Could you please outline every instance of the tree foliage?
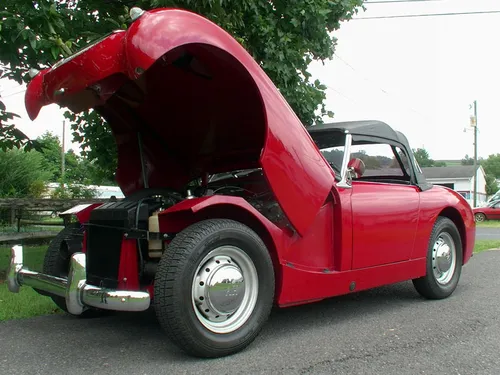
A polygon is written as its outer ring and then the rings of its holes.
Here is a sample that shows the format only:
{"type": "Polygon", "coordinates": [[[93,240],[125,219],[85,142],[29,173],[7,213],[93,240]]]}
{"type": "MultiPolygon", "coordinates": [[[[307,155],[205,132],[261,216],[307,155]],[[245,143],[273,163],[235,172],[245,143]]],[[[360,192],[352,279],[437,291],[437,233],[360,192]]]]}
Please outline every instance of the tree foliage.
{"type": "Polygon", "coordinates": [[[490,174],[486,174],[485,176],[486,182],[486,193],[488,196],[491,195],[495,194],[499,189],[499,186],[494,175],[490,174]]]}
{"type": "Polygon", "coordinates": [[[428,152],[425,148],[418,148],[413,150],[414,155],[420,167],[424,168],[425,167],[441,167],[446,166],[446,163],[441,161],[436,161],[430,158],[430,156],[428,152]]]}
{"type": "MultiPolygon", "coordinates": [[[[19,116],[13,113],[7,111],[5,106],[0,97],[0,149],[4,151],[15,148],[22,148],[27,151],[34,149],[39,149],[38,144],[34,141],[30,140],[22,131],[15,127],[13,120],[19,116]]],[[[0,79],[2,75],[0,72],[0,79]]]]}
{"type": "MultiPolygon", "coordinates": [[[[70,188],[74,185],[105,184],[112,184],[111,180],[102,177],[101,170],[86,158],[76,155],[74,151],[70,149],[64,153],[65,157],[64,179],[62,175],[62,146],[59,137],[50,132],[46,132],[36,139],[40,147],[40,151],[42,155],[42,166],[44,170],[50,173],[50,181],[65,183],[69,184],[70,188]]],[[[82,189],[80,188],[74,188],[75,193],[82,189]]]]}
{"type": "MultiPolygon", "coordinates": [[[[174,7],[187,9],[205,16],[222,27],[235,37],[252,55],[274,82],[305,125],[321,122],[322,115],[334,115],[324,107],[326,86],[313,79],[307,69],[310,61],[330,59],[333,55],[336,41],[329,33],[339,27],[341,21],[350,19],[362,4],[362,0],[309,0],[305,1],[267,0],[139,0],[132,2],[127,1],[77,0],[3,0],[0,6],[0,64],[6,67],[6,76],[20,83],[29,81],[27,73],[30,68],[43,68],[70,54],[77,48],[81,48],[91,40],[117,28],[126,28],[128,20],[127,6],[133,5],[148,9],[159,7],[174,7]]],[[[68,113],[67,117],[72,120],[73,138],[82,142],[85,157],[98,162],[103,176],[109,177],[116,162],[112,151],[114,144],[108,128],[104,126],[101,118],[95,112],[89,111],[76,116],[68,113]]],[[[0,118],[6,113],[0,104],[0,118]]],[[[19,142],[27,141],[20,133],[19,142]]]]}
{"type": "Polygon", "coordinates": [[[496,153],[498,154],[492,154],[488,156],[488,158],[481,162],[484,169],[487,174],[490,174],[496,178],[500,179],[500,153],[496,153]]]}
{"type": "Polygon", "coordinates": [[[6,151],[0,151],[0,197],[5,198],[15,198],[26,197],[39,198],[46,190],[46,182],[48,182],[50,177],[50,172],[45,171],[42,166],[43,159],[40,153],[36,151],[24,152],[16,148],[6,151]]]}
{"type": "Polygon", "coordinates": [[[473,165],[474,163],[474,159],[470,157],[469,156],[467,153],[463,159],[461,159],[461,165],[465,166],[469,165],[473,165]]]}

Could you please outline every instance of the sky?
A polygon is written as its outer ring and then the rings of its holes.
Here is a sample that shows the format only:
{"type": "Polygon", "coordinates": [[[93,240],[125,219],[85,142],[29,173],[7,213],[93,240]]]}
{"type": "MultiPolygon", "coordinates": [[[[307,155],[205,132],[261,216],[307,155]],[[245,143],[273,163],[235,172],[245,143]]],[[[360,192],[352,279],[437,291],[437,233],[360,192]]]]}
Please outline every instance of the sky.
{"type": "MultiPolygon", "coordinates": [[[[371,119],[383,121],[406,134],[412,147],[425,147],[433,159],[461,159],[467,154],[473,156],[473,132],[470,126],[470,105],[476,99],[478,114],[478,155],[485,158],[494,153],[500,153],[500,79],[500,13],[488,14],[382,19],[364,19],[360,18],[396,15],[500,10],[500,0],[442,0],[395,2],[380,0],[388,3],[365,3],[366,11],[360,11],[353,20],[342,23],[340,29],[332,34],[338,39],[335,58],[324,63],[314,62],[309,69],[313,76],[328,86],[326,104],[335,114],[333,121],[345,121],[371,119]]],[[[43,108],[38,118],[32,122],[28,117],[24,108],[24,88],[8,80],[0,80],[0,91],[8,110],[22,116],[17,126],[30,137],[35,138],[48,130],[62,137],[63,110],[54,105],[43,108]]],[[[71,132],[66,124],[66,145],[78,151],[79,144],[71,143],[71,132]]]]}
{"type": "MultiPolygon", "coordinates": [[[[477,99],[478,141],[478,155],[485,158],[492,153],[500,153],[500,41],[500,13],[490,14],[382,19],[358,19],[343,23],[334,36],[338,39],[335,58],[324,63],[314,63],[310,70],[314,77],[319,79],[329,87],[327,94],[327,107],[335,112],[334,121],[373,119],[384,121],[406,134],[412,147],[425,147],[433,159],[462,159],[466,154],[473,156],[473,132],[470,126],[470,104],[477,99]]],[[[442,0],[436,1],[373,4],[365,3],[367,10],[358,14],[355,18],[399,15],[500,10],[500,0],[442,0]]]]}

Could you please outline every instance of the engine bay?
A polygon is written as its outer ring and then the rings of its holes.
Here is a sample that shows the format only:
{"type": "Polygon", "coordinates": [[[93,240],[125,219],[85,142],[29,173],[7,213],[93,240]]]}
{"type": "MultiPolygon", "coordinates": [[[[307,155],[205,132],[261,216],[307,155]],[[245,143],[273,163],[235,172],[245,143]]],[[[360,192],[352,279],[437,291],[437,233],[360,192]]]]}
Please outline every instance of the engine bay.
{"type": "Polygon", "coordinates": [[[214,175],[191,182],[183,193],[167,188],[148,188],[137,191],[121,200],[113,199],[91,211],[89,222],[85,224],[87,228],[87,277],[92,283],[110,288],[117,288],[119,281],[119,265],[123,238],[136,240],[139,266],[139,279],[144,283],[152,282],[158,262],[171,240],[175,237],[176,233],[160,233],[158,214],[184,200],[216,195],[222,195],[239,197],[244,199],[263,216],[280,228],[292,228],[277,201],[261,169],[238,170],[214,175]]]}

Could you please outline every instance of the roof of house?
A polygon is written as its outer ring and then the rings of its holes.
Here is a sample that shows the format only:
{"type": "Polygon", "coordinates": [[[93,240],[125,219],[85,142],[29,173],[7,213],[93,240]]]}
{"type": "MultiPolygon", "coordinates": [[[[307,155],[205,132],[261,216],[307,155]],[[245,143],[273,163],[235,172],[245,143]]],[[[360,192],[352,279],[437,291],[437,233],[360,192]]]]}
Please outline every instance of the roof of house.
{"type": "Polygon", "coordinates": [[[468,178],[472,178],[474,174],[474,166],[458,166],[436,167],[431,167],[421,168],[424,175],[427,179],[451,179],[468,178]]]}

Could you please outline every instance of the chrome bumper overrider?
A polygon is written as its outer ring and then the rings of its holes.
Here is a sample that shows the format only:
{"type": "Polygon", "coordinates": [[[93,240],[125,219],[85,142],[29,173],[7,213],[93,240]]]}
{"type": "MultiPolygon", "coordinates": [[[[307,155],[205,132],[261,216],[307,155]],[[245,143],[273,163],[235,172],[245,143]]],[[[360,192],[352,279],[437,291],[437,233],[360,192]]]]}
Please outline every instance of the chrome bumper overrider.
{"type": "Polygon", "coordinates": [[[148,309],[150,305],[150,296],[148,292],[137,291],[114,290],[86,284],[86,259],[84,253],[75,253],[70,260],[70,269],[67,279],[36,272],[23,268],[23,251],[22,246],[13,246],[11,252],[11,259],[10,266],[7,272],[7,281],[8,289],[15,294],[19,292],[20,286],[25,285],[55,295],[65,298],[68,312],[75,315],[81,314],[86,308],[91,307],[102,309],[120,311],[143,311],[148,309]]]}

